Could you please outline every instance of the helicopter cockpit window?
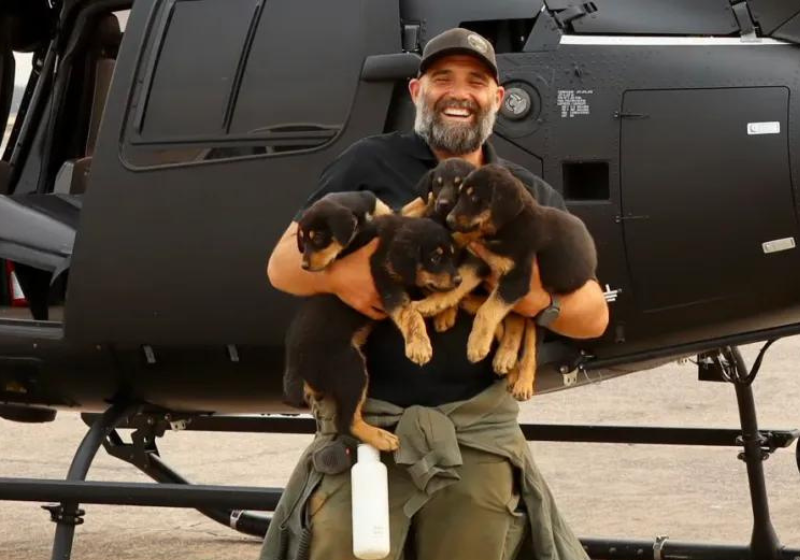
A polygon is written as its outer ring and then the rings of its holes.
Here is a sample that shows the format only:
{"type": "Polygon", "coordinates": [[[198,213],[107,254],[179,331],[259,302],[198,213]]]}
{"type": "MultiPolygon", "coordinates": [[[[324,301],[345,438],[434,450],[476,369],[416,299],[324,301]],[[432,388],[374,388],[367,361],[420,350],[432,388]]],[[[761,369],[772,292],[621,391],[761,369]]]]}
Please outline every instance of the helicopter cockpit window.
{"type": "Polygon", "coordinates": [[[156,37],[142,65],[141,90],[134,96],[124,152],[125,160],[138,167],[144,167],[248,156],[277,155],[318,147],[332,141],[345,124],[355,94],[364,53],[363,36],[359,28],[361,3],[357,0],[313,4],[315,17],[337,23],[300,38],[295,32],[307,18],[312,2],[299,0],[233,0],[236,8],[231,9],[231,0],[173,0],[150,22],[156,37]],[[204,25],[209,20],[221,22],[211,29],[204,25]]]}

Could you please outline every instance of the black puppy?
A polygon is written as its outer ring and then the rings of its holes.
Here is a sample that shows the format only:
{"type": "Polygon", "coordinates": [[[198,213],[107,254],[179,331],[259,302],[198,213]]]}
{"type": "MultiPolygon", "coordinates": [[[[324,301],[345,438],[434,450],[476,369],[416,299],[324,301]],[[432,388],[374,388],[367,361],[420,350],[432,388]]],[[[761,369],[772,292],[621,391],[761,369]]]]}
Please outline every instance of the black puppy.
{"type": "MultiPolygon", "coordinates": [[[[388,451],[398,448],[398,439],[388,432],[367,424],[363,419],[361,411],[368,387],[368,375],[365,359],[361,349],[372,327],[373,321],[349,307],[334,296],[320,295],[306,299],[287,332],[284,387],[288,403],[301,405],[304,391],[315,398],[330,397],[336,405],[336,424],[338,433],[347,433],[381,450],[388,451]]],[[[450,289],[459,283],[453,257],[452,241],[446,228],[430,220],[387,215],[375,218],[369,227],[372,231],[359,234],[379,236],[379,247],[371,258],[370,265],[374,281],[386,311],[404,334],[407,355],[418,363],[428,362],[432,353],[423,318],[410,306],[409,290],[417,288],[434,289],[450,289]]]]}
{"type": "Polygon", "coordinates": [[[302,267],[310,271],[319,271],[325,268],[343,252],[353,240],[358,232],[375,216],[391,214],[391,209],[370,191],[352,191],[354,192],[331,193],[320,199],[305,211],[298,223],[297,236],[298,250],[303,254],[302,267]]]}
{"type": "MultiPolygon", "coordinates": [[[[460,186],[456,205],[447,218],[448,225],[457,231],[479,233],[483,239],[483,243],[491,255],[487,262],[499,276],[498,286],[478,311],[468,343],[468,358],[474,362],[480,361],[488,354],[497,325],[529,290],[534,259],[538,262],[540,276],[544,289],[553,294],[565,294],[575,291],[595,276],[597,261],[595,243],[581,219],[561,210],[539,205],[523,184],[506,169],[497,165],[486,165],[470,174],[460,186]]],[[[511,381],[515,384],[514,393],[517,398],[532,395],[535,359],[529,356],[526,370],[520,369],[511,381]]],[[[526,350],[533,337],[535,349],[535,333],[526,333],[526,350]]]]}

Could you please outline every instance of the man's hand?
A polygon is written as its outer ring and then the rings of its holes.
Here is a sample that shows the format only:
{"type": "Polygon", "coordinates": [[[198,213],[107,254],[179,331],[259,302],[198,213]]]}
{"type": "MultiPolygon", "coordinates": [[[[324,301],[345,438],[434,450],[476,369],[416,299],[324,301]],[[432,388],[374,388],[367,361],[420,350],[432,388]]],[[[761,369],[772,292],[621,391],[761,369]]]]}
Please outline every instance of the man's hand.
{"type": "Polygon", "coordinates": [[[379,240],[375,239],[368,244],[343,258],[334,261],[322,274],[328,275],[328,284],[330,291],[355,310],[376,320],[384,319],[386,315],[382,308],[382,304],[371,274],[370,263],[370,258],[377,248],[379,240]]]}
{"type": "MultiPolygon", "coordinates": [[[[608,325],[609,317],[608,305],[599,284],[593,280],[589,280],[580,288],[571,293],[560,296],[560,315],[548,328],[553,331],[570,338],[583,339],[600,337],[605,331],[608,325]]],[[[551,297],[542,286],[538,265],[534,261],[531,279],[531,284],[529,293],[517,303],[513,309],[516,313],[529,317],[534,317],[551,304],[551,297]]],[[[472,242],[469,247],[481,259],[490,252],[479,242],[472,242]]],[[[490,288],[494,290],[499,280],[494,274],[486,281],[490,288]]]]}
{"type": "MultiPolygon", "coordinates": [[[[534,317],[551,304],[551,297],[544,289],[541,282],[538,265],[534,261],[529,292],[515,306],[512,310],[521,315],[528,317],[534,317]]],[[[487,262],[489,251],[479,242],[473,242],[469,246],[472,251],[480,258],[487,262]]],[[[485,282],[491,290],[495,289],[498,283],[499,278],[497,274],[492,272],[491,276],[485,282]]]]}

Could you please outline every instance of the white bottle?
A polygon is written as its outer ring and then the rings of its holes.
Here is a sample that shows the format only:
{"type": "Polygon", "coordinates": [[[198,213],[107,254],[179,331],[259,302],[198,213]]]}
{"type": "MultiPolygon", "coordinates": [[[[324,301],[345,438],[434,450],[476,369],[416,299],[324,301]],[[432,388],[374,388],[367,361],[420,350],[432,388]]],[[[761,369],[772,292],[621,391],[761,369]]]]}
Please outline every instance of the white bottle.
{"type": "Polygon", "coordinates": [[[351,470],[353,546],[353,552],[356,557],[363,560],[378,560],[386,557],[390,551],[390,537],[387,472],[386,466],[380,461],[380,452],[369,444],[359,444],[357,450],[357,462],[351,470]]]}

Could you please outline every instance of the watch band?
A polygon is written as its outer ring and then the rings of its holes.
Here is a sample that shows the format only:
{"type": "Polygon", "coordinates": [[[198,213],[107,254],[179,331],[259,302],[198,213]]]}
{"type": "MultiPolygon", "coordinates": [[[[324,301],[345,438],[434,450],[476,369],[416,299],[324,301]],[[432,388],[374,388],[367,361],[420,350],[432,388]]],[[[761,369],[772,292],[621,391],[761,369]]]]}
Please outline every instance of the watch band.
{"type": "Polygon", "coordinates": [[[560,315],[560,301],[557,295],[553,294],[550,294],[551,300],[551,304],[539,313],[536,318],[536,322],[539,326],[546,327],[550,326],[560,315]]]}

